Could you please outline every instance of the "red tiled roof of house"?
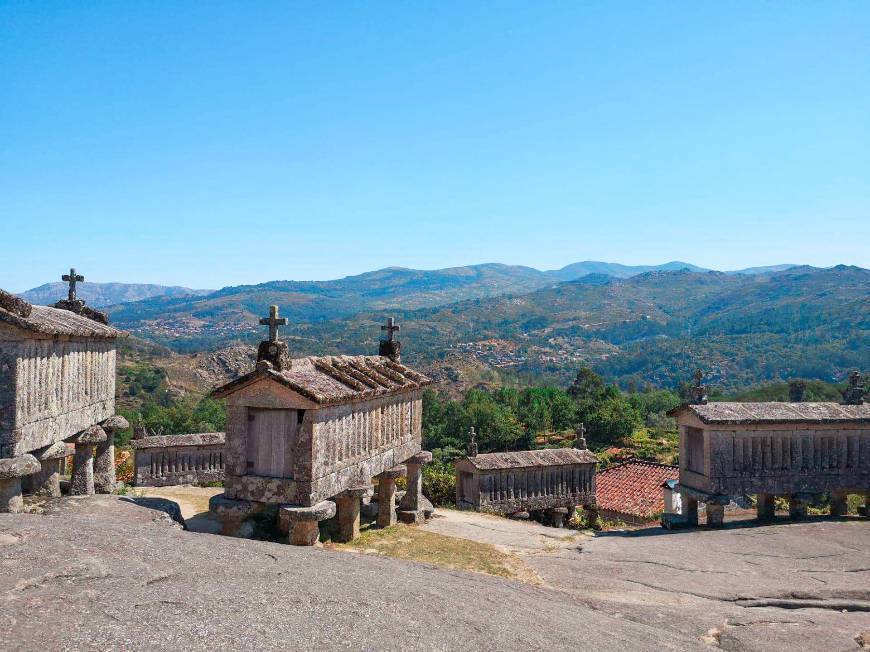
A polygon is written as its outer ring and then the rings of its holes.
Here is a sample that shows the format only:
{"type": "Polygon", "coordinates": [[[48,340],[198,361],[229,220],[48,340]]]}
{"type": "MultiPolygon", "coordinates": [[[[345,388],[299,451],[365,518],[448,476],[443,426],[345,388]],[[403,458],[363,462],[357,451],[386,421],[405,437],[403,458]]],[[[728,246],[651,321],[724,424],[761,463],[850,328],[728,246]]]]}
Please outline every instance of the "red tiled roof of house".
{"type": "Polygon", "coordinates": [[[676,480],[679,476],[679,467],[640,460],[631,460],[600,472],[596,474],[596,499],[598,508],[642,518],[650,518],[664,510],[663,496],[661,485],[667,480],[676,480]]]}

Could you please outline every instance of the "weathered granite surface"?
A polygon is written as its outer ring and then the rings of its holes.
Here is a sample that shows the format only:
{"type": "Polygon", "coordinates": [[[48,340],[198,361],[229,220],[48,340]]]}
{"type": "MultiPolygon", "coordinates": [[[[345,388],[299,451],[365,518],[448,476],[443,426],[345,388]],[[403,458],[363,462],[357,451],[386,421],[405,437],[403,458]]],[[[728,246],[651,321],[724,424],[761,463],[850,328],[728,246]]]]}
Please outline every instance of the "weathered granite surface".
{"type": "MultiPolygon", "coordinates": [[[[665,533],[657,528],[640,532],[611,532],[565,546],[549,546],[547,537],[525,560],[546,582],[540,586],[380,557],[189,533],[178,529],[167,515],[109,495],[77,500],[82,509],[46,517],[32,514],[0,515],[0,593],[5,599],[0,614],[0,640],[13,642],[13,649],[182,649],[189,650],[286,648],[420,650],[442,649],[705,650],[859,650],[854,637],[868,629],[867,612],[856,610],[870,601],[864,568],[870,567],[870,524],[828,521],[763,527],[665,533]],[[115,500],[113,512],[101,515],[94,505],[115,500]],[[700,640],[712,630],[719,643],[710,647],[700,640]],[[52,627],[46,627],[45,613],[51,613],[52,627]]],[[[527,524],[462,512],[468,516],[528,528],[527,524]]],[[[489,536],[488,528],[474,527],[478,536],[489,536]]]]}

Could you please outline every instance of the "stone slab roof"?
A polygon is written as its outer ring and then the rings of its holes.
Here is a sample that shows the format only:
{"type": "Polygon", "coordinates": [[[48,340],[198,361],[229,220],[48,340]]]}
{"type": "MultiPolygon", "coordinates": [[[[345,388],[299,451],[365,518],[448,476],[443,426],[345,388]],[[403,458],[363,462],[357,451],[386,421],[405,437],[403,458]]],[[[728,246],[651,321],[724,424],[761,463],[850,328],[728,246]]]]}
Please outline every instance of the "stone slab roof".
{"type": "Polygon", "coordinates": [[[575,464],[594,464],[598,461],[594,454],[587,449],[561,448],[524,451],[486,453],[466,458],[467,462],[479,470],[495,470],[541,466],[555,466],[575,464]]]}
{"type": "Polygon", "coordinates": [[[261,378],[270,378],[314,402],[323,405],[333,405],[404,393],[429,385],[432,381],[422,374],[406,366],[381,356],[324,356],[293,359],[289,369],[281,371],[259,368],[213,391],[214,398],[222,398],[261,378]]]}
{"type": "Polygon", "coordinates": [[[130,445],[135,449],[162,448],[184,446],[225,445],[225,432],[214,432],[212,433],[201,433],[170,435],[152,436],[131,440],[130,445]]]}
{"type": "Polygon", "coordinates": [[[648,520],[664,510],[662,484],[670,480],[677,480],[679,475],[679,467],[638,460],[632,460],[602,471],[596,474],[596,503],[600,509],[606,510],[648,520]]]}
{"type": "Polygon", "coordinates": [[[802,422],[813,423],[835,423],[856,422],[863,423],[870,422],[870,404],[847,405],[830,402],[806,402],[796,403],[774,402],[742,403],[738,402],[711,402],[706,404],[681,406],[669,412],[669,416],[677,416],[687,411],[694,413],[704,424],[749,424],[798,423],[802,422]]]}
{"type": "Polygon", "coordinates": [[[113,339],[126,336],[124,332],[70,311],[46,306],[33,305],[27,318],[6,309],[0,308],[0,322],[5,322],[29,332],[52,336],[64,335],[74,337],[113,339]]]}

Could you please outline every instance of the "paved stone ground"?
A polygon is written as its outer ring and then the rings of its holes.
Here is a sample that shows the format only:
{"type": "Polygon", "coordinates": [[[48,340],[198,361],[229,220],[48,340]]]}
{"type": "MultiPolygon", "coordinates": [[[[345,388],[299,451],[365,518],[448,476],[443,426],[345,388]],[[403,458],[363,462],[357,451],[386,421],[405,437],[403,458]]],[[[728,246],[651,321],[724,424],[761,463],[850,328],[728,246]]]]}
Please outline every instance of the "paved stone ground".
{"type": "Polygon", "coordinates": [[[182,531],[160,508],[168,501],[99,496],[50,502],[47,515],[0,515],[0,638],[4,649],[273,649],[279,647],[389,649],[600,649],[859,650],[855,636],[870,629],[870,524],[866,520],[820,521],[797,524],[670,532],[658,529],[564,538],[569,532],[479,515],[452,512],[426,526],[444,534],[488,541],[523,558],[546,583],[546,587],[381,557],[300,548],[182,531]]]}

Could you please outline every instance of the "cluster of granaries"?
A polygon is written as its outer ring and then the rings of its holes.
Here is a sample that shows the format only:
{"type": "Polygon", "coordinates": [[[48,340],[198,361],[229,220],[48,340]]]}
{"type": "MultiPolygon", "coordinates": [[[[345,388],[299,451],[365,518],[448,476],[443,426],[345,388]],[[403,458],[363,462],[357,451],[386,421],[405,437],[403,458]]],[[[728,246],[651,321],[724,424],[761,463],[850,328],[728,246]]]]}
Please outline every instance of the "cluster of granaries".
{"type": "MultiPolygon", "coordinates": [[[[420,522],[431,516],[433,508],[422,492],[422,468],[432,456],[421,448],[422,392],[431,380],[401,362],[401,345],[394,335],[400,328],[389,319],[377,355],[291,358],[278,329],[286,323],[274,305],[260,323],[269,327],[269,338],[260,343],[253,370],[212,392],[227,403],[227,432],[135,439],[137,482],[162,485],[222,478],[226,491],[212,499],[210,509],[222,520],[224,533],[243,537],[250,532],[251,515],[275,507],[277,524],[295,545],[312,545],[318,541],[319,521],[336,517],[339,540],[351,540],[359,533],[360,511],[376,489],[377,523],[420,522]],[[396,480],[407,475],[407,489],[397,504],[396,480]]],[[[105,315],[91,309],[75,296],[75,283],[84,280],[71,269],[69,297],[52,307],[31,305],[0,290],[0,511],[20,511],[22,490],[60,495],[59,466],[71,443],[76,448],[69,490],[72,495],[114,491],[114,434],[130,425],[114,413],[116,343],[125,334],[109,326],[105,315]]],[[[667,525],[696,525],[698,504],[706,504],[708,526],[722,525],[725,505],[735,496],[757,494],[759,518],[771,518],[774,495],[788,495],[793,516],[806,514],[806,506],[823,493],[831,495],[832,513],[843,514],[846,494],[870,491],[870,415],[859,376],[853,373],[843,403],[708,403],[698,377],[695,400],[673,412],[680,429],[680,466],[678,491],[683,509],[667,518],[667,525]]],[[[519,517],[533,515],[559,526],[581,506],[595,519],[595,457],[586,447],[581,428],[572,448],[478,454],[473,436],[467,457],[457,461],[457,506],[519,517]]]]}

